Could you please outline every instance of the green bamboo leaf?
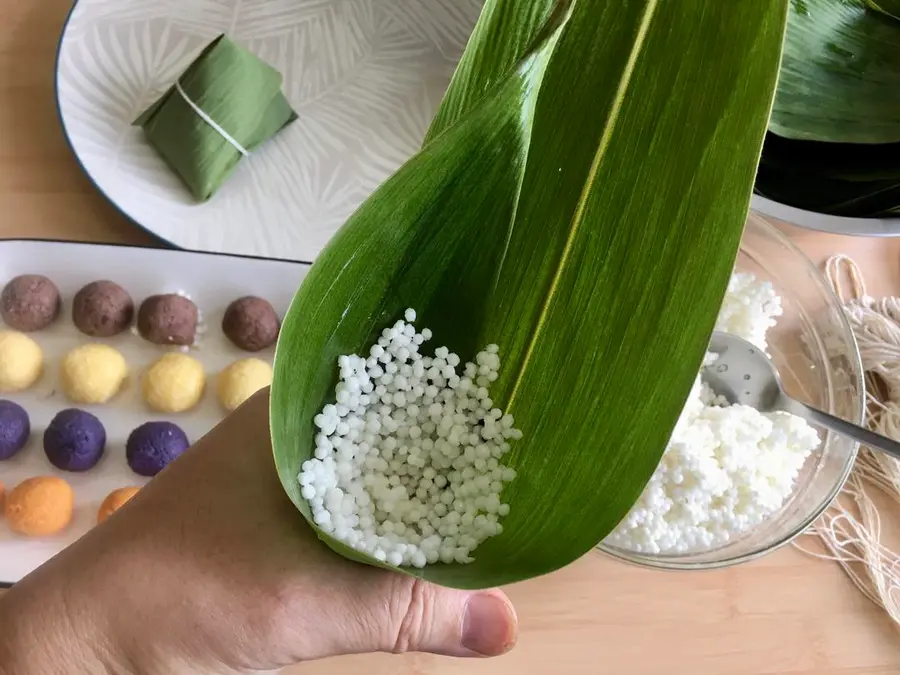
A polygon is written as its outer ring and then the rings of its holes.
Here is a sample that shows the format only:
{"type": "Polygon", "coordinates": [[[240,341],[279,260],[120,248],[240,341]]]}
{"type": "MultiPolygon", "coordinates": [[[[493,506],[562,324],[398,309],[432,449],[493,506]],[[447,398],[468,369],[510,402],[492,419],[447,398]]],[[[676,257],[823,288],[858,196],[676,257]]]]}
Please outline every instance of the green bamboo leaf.
{"type": "Polygon", "coordinates": [[[900,19],[900,0],[866,0],[868,6],[873,9],[895,19],[900,19]]]}
{"type": "Polygon", "coordinates": [[[867,145],[863,144],[838,144],[791,140],[769,134],[766,140],[755,184],[756,192],[777,202],[820,213],[849,217],[890,217],[900,213],[900,144],[867,145]]]}
{"type": "MultiPolygon", "coordinates": [[[[863,0],[792,0],[780,77],[769,130],[786,138],[848,143],[888,143],[900,141],[900,25],[896,20],[867,8],[863,0]]],[[[883,8],[893,7],[897,0],[876,0],[883,8]]]]}
{"type": "Polygon", "coordinates": [[[835,178],[848,181],[866,181],[892,179],[900,181],[900,143],[888,144],[851,144],[829,143],[788,139],[768,133],[764,145],[760,163],[808,175],[835,178]]]}
{"type": "Polygon", "coordinates": [[[900,184],[896,181],[844,181],[837,179],[812,177],[781,170],[765,165],[760,165],[756,187],[757,193],[771,200],[813,212],[853,218],[888,218],[900,215],[900,184]]]}
{"type": "Polygon", "coordinates": [[[541,36],[541,32],[555,29],[570,9],[571,2],[555,0],[534,0],[529,3],[518,0],[498,0],[486,3],[437,113],[426,136],[426,143],[457,121],[480,101],[488,91],[509,74],[541,36]]]}
{"type": "Polygon", "coordinates": [[[765,142],[755,185],[756,192],[777,202],[816,212],[847,217],[870,218],[890,217],[900,213],[900,143],[884,144],[848,144],[788,139],[769,133],[765,142]]]}
{"type": "MultiPolygon", "coordinates": [[[[362,205],[316,260],[285,317],[276,355],[271,401],[272,438],[277,466],[286,492],[307,520],[311,514],[296,481],[301,464],[313,454],[314,416],[333,393],[338,355],[364,352],[380,330],[413,306],[419,313],[419,325],[433,328],[436,344],[446,344],[466,360],[490,341],[499,344],[503,366],[491,394],[525,432],[507,462],[519,472],[502,497],[512,506],[502,534],[480,545],[469,565],[438,565],[402,570],[451,587],[480,588],[526,579],[558,569],[592,549],[630,509],[658,462],[702,360],[738,249],[774,89],[787,12],[786,0],[734,0],[726,4],[700,0],[576,0],[526,39],[501,29],[475,34],[466,53],[485,53],[486,38],[514,44],[483,70],[477,57],[453,83],[430,141],[362,205]]],[[[324,542],[348,558],[378,564],[320,532],[324,542]]],[[[533,4],[488,0],[480,27],[499,6],[533,8],[533,4]]]]}

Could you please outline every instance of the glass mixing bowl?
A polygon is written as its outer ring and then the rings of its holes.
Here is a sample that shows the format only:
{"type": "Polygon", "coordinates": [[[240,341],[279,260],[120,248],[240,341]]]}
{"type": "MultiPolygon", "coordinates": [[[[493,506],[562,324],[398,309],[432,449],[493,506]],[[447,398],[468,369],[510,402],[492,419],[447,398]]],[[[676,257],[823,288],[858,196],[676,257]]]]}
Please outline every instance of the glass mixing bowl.
{"type": "MultiPolygon", "coordinates": [[[[737,271],[751,272],[761,279],[770,281],[782,298],[784,313],[768,334],[769,353],[782,376],[786,390],[794,397],[847,420],[862,423],[864,416],[864,388],[861,361],[854,336],[827,281],[809,259],[772,225],[756,214],[750,213],[736,264],[737,271]]],[[[857,443],[818,427],[821,446],[808,459],[799,476],[792,494],[781,509],[768,520],[723,546],[701,552],[674,554],[642,554],[600,543],[598,549],[620,560],[648,567],[667,569],[708,569],[728,566],[758,558],[788,543],[800,534],[825,511],[842,488],[853,466],[858,447],[857,443]]]]}

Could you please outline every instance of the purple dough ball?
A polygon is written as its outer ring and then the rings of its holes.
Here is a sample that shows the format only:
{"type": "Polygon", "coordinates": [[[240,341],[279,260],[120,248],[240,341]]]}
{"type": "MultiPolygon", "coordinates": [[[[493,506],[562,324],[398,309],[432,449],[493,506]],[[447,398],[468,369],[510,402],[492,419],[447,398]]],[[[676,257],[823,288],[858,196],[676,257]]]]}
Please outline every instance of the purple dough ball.
{"type": "Polygon", "coordinates": [[[9,400],[0,400],[0,460],[5,460],[14,456],[27,444],[30,434],[30,421],[27,412],[19,405],[9,400]]]}
{"type": "Polygon", "coordinates": [[[190,445],[187,437],[180,427],[167,421],[152,421],[143,424],[132,431],[126,442],[126,457],[129,465],[136,474],[149,477],[155,476],[171,462],[183,453],[190,445]]]}
{"type": "Polygon", "coordinates": [[[104,454],[106,439],[106,431],[99,419],[88,412],[78,409],[66,409],[57,413],[44,432],[43,441],[45,453],[52,464],[62,470],[77,472],[87,471],[95,466],[104,454]]]}

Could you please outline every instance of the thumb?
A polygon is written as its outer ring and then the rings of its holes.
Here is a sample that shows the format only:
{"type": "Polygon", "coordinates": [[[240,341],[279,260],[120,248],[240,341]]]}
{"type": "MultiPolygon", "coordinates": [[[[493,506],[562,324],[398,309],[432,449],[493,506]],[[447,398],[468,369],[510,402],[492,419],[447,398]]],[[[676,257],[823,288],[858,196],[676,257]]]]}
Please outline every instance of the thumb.
{"type": "Polygon", "coordinates": [[[387,648],[394,652],[419,651],[455,656],[496,656],[510,651],[516,640],[518,627],[516,614],[510,602],[501,591],[470,592],[446,588],[415,579],[402,579],[392,584],[393,590],[388,603],[388,621],[387,648]]]}
{"type": "Polygon", "coordinates": [[[461,657],[487,657],[500,655],[510,650],[516,642],[518,626],[515,610],[506,596],[501,591],[465,591],[441,587],[406,575],[380,570],[367,570],[368,574],[361,574],[341,594],[351,605],[340,613],[355,617],[352,621],[344,621],[337,653],[382,651],[398,653],[409,652],[424,652],[461,657]]]}

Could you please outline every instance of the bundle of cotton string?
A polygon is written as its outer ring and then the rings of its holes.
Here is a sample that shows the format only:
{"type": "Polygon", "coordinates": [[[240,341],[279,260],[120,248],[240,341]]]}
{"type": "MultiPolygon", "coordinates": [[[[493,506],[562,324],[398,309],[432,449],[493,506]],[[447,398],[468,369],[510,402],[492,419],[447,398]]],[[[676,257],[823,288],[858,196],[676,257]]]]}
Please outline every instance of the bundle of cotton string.
{"type": "MultiPolygon", "coordinates": [[[[819,536],[828,553],[812,552],[796,542],[796,547],[810,555],[838,562],[857,587],[873,602],[885,609],[895,623],[900,624],[900,555],[882,543],[881,515],[873,497],[878,492],[900,511],[900,461],[862,446],[852,472],[842,492],[825,514],[808,530],[808,534],[819,536]]],[[[868,428],[900,441],[900,297],[891,297],[875,300],[868,295],[860,270],[852,259],[838,254],[827,261],[825,272],[843,306],[843,313],[855,335],[860,352],[866,387],[866,422],[868,428]],[[850,281],[850,294],[845,293],[843,276],[850,281]]],[[[840,354],[845,346],[836,342],[835,316],[826,317],[825,345],[840,354]]]]}

